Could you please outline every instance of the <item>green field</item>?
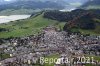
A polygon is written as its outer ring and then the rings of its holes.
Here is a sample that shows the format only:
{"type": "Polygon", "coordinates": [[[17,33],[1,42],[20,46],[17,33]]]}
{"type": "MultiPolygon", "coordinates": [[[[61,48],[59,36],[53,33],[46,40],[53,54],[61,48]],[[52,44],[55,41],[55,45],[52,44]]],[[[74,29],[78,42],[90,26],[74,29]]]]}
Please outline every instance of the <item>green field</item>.
{"type": "Polygon", "coordinates": [[[42,30],[42,28],[43,28],[49,25],[54,25],[58,27],[60,26],[63,27],[65,23],[63,22],[61,23],[57,21],[49,19],[43,18],[43,14],[40,15],[36,17],[32,17],[27,19],[22,20],[18,20],[11,22],[10,22],[6,24],[0,24],[0,28],[4,28],[10,31],[4,31],[0,32],[0,38],[16,37],[20,37],[27,36],[31,35],[36,34],[42,30]]]}

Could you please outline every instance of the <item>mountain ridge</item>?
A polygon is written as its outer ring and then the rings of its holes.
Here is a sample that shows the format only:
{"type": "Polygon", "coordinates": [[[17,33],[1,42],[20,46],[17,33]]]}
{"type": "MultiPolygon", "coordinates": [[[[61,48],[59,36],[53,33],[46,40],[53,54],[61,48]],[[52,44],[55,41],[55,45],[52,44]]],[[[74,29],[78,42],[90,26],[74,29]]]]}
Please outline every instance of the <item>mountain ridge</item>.
{"type": "MultiPolygon", "coordinates": [[[[20,10],[22,10],[23,12],[27,11],[27,13],[24,14],[31,14],[34,13],[34,11],[36,11],[37,10],[38,13],[38,9],[40,12],[41,10],[59,10],[59,9],[64,9],[65,6],[62,4],[61,3],[51,2],[51,1],[45,1],[46,2],[38,1],[38,2],[35,2],[35,1],[16,1],[16,2],[8,3],[8,4],[3,4],[3,5],[0,5],[0,15],[5,15],[5,12],[6,14],[11,15],[11,14],[20,14],[20,10]],[[24,9],[23,11],[22,9],[24,9]],[[24,11],[24,10],[26,10],[24,11]],[[30,10],[32,10],[30,11],[30,10]],[[10,13],[12,13],[10,14],[10,13]]],[[[22,12],[21,14],[23,14],[22,12]]]]}
{"type": "Polygon", "coordinates": [[[87,9],[100,9],[100,0],[92,0],[90,1],[89,1],[82,5],[80,8],[87,9]]]}
{"type": "MultiPolygon", "coordinates": [[[[2,3],[7,3],[5,4],[0,5],[0,15],[5,15],[5,13],[9,15],[12,13],[12,14],[16,14],[14,13],[19,14],[20,14],[20,10],[23,10],[21,9],[25,9],[22,11],[24,12],[24,10],[27,11],[28,10],[32,10],[34,11],[29,11],[26,13],[24,14],[30,14],[28,13],[33,14],[31,13],[35,11],[34,10],[60,10],[67,9],[68,10],[79,7],[81,4],[86,2],[87,0],[82,1],[84,0],[12,0],[8,1],[2,0],[2,3]]],[[[21,14],[23,14],[22,12],[21,14]]]]}

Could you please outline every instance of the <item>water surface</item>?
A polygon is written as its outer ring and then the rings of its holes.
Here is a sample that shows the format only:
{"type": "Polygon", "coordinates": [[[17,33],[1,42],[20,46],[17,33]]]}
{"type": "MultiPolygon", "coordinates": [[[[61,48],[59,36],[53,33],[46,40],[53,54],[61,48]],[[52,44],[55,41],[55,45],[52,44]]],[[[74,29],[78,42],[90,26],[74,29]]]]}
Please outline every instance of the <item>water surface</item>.
{"type": "Polygon", "coordinates": [[[8,23],[8,22],[17,20],[21,19],[25,19],[30,17],[30,15],[11,15],[9,16],[0,16],[0,24],[3,23],[8,23]]]}

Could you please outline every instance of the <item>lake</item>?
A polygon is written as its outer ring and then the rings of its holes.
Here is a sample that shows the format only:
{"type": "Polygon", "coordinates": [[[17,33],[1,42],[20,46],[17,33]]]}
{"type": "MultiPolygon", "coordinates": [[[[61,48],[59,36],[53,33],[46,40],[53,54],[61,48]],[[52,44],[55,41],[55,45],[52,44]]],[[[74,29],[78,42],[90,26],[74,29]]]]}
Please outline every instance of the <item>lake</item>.
{"type": "Polygon", "coordinates": [[[8,23],[8,22],[17,20],[29,18],[31,16],[29,15],[12,15],[8,16],[0,16],[0,24],[3,23],[8,23]]]}

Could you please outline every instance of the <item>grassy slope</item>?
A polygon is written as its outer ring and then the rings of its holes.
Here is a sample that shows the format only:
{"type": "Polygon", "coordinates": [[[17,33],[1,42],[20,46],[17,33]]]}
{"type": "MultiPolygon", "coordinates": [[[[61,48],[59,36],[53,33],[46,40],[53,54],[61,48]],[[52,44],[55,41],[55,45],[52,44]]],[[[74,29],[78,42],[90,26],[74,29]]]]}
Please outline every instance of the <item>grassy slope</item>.
{"type": "MultiPolygon", "coordinates": [[[[40,15],[36,17],[32,17],[28,19],[23,20],[19,20],[12,22],[11,22],[7,24],[0,24],[0,28],[4,28],[9,29],[9,32],[0,32],[0,38],[6,38],[14,36],[12,37],[18,37],[31,35],[36,34],[41,31],[42,28],[48,26],[49,25],[53,25],[57,23],[58,21],[47,19],[43,18],[43,14],[40,15]],[[26,28],[26,29],[25,30],[25,28],[26,28]]],[[[61,23],[57,25],[62,25],[60,26],[64,25],[61,23]]]]}
{"type": "MultiPolygon", "coordinates": [[[[43,14],[40,15],[36,17],[32,17],[27,19],[14,21],[15,22],[10,22],[7,24],[0,24],[0,28],[4,28],[9,29],[9,32],[0,32],[0,38],[4,38],[13,37],[11,36],[16,37],[27,36],[31,35],[36,34],[41,31],[42,28],[49,25],[55,25],[57,27],[61,27],[59,28],[63,29],[63,27],[65,23],[66,22],[57,22],[59,21],[49,19],[43,18],[43,14]]],[[[98,24],[95,30],[88,30],[76,29],[73,31],[77,31],[77,30],[83,33],[84,34],[99,35],[100,35],[100,31],[98,30],[100,30],[100,26],[98,24]]],[[[98,22],[100,22],[100,19],[94,19],[98,22]]]]}

